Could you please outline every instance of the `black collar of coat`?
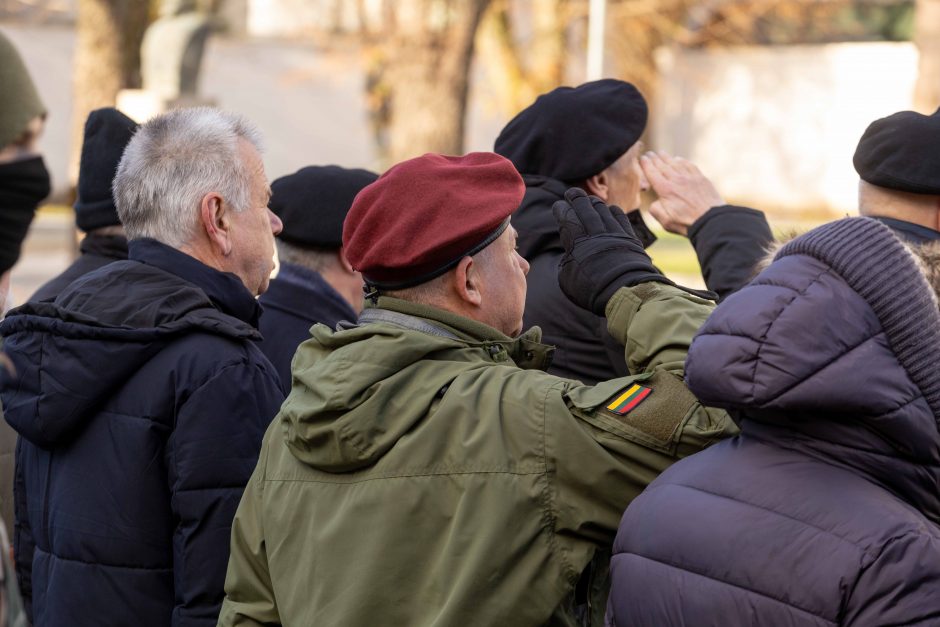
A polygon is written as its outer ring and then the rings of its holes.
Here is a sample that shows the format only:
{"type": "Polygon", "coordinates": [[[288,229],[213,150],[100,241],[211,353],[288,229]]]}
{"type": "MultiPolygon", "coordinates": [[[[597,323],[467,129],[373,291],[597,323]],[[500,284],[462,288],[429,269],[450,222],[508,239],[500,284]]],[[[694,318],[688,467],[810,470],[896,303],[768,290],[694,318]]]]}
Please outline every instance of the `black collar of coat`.
{"type": "Polygon", "coordinates": [[[918,244],[924,244],[935,241],[940,241],[940,232],[926,227],[902,220],[886,217],[872,216],[872,218],[884,224],[893,230],[898,237],[907,243],[918,244]]]}
{"type": "Polygon", "coordinates": [[[214,305],[224,312],[257,328],[261,309],[256,300],[236,275],[219,271],[176,249],[150,238],[134,239],[128,243],[129,259],[156,267],[188,281],[205,292],[214,305]]]}
{"type": "Polygon", "coordinates": [[[89,234],[81,241],[80,248],[81,254],[92,254],[116,260],[128,259],[128,243],[126,237],[122,235],[108,235],[89,234]]]}

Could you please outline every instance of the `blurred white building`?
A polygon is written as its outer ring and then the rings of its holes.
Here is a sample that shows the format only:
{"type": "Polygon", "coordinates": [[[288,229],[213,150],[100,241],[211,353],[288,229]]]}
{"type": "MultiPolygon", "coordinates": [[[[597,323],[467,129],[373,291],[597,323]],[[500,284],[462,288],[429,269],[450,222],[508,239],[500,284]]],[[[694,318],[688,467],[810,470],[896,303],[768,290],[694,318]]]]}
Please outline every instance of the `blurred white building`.
{"type": "Polygon", "coordinates": [[[697,162],[728,199],[790,214],[829,212],[837,216],[856,209],[857,176],[851,163],[855,147],[869,122],[911,107],[917,72],[917,50],[911,43],[842,43],[821,45],[766,47],[741,47],[705,50],[659,49],[656,61],[661,72],[661,83],[652,115],[652,145],[697,162]]]}

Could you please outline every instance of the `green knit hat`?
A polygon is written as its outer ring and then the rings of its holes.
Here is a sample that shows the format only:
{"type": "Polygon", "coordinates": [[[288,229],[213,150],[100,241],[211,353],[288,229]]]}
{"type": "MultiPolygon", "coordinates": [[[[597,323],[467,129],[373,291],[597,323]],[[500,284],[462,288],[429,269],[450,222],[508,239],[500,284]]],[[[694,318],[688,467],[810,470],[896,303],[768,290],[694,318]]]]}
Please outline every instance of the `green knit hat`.
{"type": "Polygon", "coordinates": [[[41,100],[34,84],[20,55],[6,36],[0,31],[0,149],[15,141],[26,129],[30,120],[47,112],[41,100]]]}

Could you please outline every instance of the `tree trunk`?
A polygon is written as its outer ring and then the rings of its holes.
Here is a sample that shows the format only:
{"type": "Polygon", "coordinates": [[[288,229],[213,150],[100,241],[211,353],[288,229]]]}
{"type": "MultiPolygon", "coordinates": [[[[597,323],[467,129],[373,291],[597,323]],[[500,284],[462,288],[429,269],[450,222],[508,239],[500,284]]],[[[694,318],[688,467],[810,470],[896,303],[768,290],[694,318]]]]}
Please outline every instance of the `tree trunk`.
{"type": "Polygon", "coordinates": [[[149,18],[149,2],[141,0],[78,0],[77,34],[73,80],[73,98],[69,176],[73,184],[77,178],[78,167],[84,124],[89,113],[96,108],[114,106],[120,89],[140,86],[140,46],[149,18]]]}
{"type": "Polygon", "coordinates": [[[940,0],[917,0],[916,5],[914,41],[918,48],[920,56],[914,99],[914,109],[925,114],[934,112],[940,105],[940,0]]]}
{"type": "Polygon", "coordinates": [[[484,20],[479,54],[486,67],[487,79],[494,82],[500,108],[509,118],[531,104],[536,97],[566,83],[566,71],[570,58],[568,28],[573,18],[569,8],[570,0],[532,0],[527,13],[523,13],[515,0],[494,0],[484,20]]]}
{"type": "Polygon", "coordinates": [[[462,154],[471,65],[475,35],[483,14],[490,0],[395,0],[391,23],[380,36],[374,55],[367,88],[378,136],[384,135],[384,159],[390,164],[428,152],[462,154]]]}

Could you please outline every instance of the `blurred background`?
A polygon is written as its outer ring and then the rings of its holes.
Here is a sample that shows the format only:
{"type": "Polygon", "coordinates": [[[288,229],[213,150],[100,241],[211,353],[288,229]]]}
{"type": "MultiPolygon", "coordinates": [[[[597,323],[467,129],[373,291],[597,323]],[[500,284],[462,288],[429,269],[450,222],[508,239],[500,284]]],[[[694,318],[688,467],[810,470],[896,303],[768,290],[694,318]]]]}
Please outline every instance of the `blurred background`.
{"type": "MultiPolygon", "coordinates": [[[[634,82],[650,101],[651,115],[645,145],[694,160],[715,183],[727,201],[765,209],[775,230],[801,229],[854,211],[857,177],[850,161],[858,139],[870,121],[906,108],[931,113],[940,105],[940,0],[715,0],[694,2],[685,0],[0,0],[0,28],[18,47],[50,112],[42,145],[55,190],[35,222],[13,277],[14,297],[23,298],[69,263],[77,251],[71,206],[84,118],[94,108],[117,105],[139,121],[168,106],[211,104],[242,113],[258,125],[266,138],[266,169],[271,180],[309,164],[332,164],[381,170],[398,161],[430,151],[453,154],[491,149],[496,135],[512,116],[546,90],[612,76],[634,82]],[[161,62],[183,55],[185,93],[166,85],[161,62]]],[[[699,286],[694,252],[684,239],[665,235],[650,251],[664,269],[699,286]]]]}

